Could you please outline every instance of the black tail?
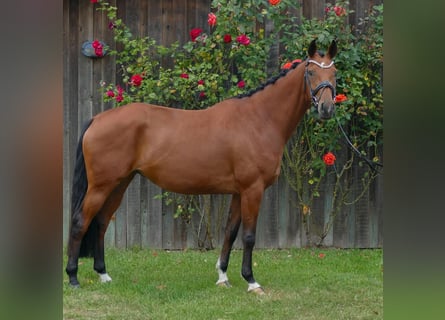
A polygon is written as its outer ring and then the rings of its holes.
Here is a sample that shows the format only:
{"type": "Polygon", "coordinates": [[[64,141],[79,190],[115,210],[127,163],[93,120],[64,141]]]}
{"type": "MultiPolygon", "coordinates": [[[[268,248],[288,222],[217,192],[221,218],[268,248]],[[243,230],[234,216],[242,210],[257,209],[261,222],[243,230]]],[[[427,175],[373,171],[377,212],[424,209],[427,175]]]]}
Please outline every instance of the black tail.
{"type": "MultiPolygon", "coordinates": [[[[71,207],[71,224],[72,228],[83,224],[78,220],[82,219],[81,212],[84,198],[88,187],[88,183],[84,158],[82,145],[85,132],[86,132],[94,119],[90,119],[83,127],[79,140],[76,153],[76,159],[73,177],[71,207]]],[[[93,256],[97,233],[97,223],[95,217],[89,226],[82,240],[79,255],[79,257],[88,257],[93,256]]]]}

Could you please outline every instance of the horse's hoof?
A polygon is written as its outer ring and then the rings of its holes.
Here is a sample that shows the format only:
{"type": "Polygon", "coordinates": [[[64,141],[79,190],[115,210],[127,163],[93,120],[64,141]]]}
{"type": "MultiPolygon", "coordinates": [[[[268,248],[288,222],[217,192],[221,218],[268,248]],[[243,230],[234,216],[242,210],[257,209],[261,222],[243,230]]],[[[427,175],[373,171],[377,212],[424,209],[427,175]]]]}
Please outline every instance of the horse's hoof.
{"type": "Polygon", "coordinates": [[[78,283],[70,283],[69,286],[74,289],[79,289],[80,288],[80,284],[78,283]]]}
{"type": "Polygon", "coordinates": [[[227,281],[223,281],[216,284],[220,287],[223,287],[230,288],[231,286],[229,282],[230,281],[225,280],[227,281]]]}
{"type": "Polygon", "coordinates": [[[111,282],[112,280],[112,278],[106,273],[102,274],[99,274],[100,280],[102,283],[111,282]]]}
{"type": "Polygon", "coordinates": [[[251,292],[257,295],[265,295],[265,293],[262,287],[258,287],[258,288],[253,289],[248,292],[251,292]]]}

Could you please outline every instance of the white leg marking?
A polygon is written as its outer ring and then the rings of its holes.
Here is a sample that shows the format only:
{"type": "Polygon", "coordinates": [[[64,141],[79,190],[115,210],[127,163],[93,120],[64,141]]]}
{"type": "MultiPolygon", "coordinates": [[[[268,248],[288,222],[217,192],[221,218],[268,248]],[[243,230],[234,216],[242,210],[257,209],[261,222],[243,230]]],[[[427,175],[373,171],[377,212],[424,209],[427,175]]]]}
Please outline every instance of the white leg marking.
{"type": "Polygon", "coordinates": [[[261,288],[261,285],[259,283],[255,282],[253,283],[249,283],[248,285],[248,289],[247,291],[249,292],[258,288],[261,288]]]}
{"type": "Polygon", "coordinates": [[[107,274],[109,273],[105,273],[103,274],[99,274],[100,280],[103,283],[112,281],[112,278],[107,274]]]}
{"type": "Polygon", "coordinates": [[[229,283],[228,281],[228,278],[226,272],[223,272],[220,267],[220,260],[218,257],[218,260],[216,264],[216,268],[218,272],[219,278],[215,285],[218,285],[225,284],[227,287],[229,283]]]}

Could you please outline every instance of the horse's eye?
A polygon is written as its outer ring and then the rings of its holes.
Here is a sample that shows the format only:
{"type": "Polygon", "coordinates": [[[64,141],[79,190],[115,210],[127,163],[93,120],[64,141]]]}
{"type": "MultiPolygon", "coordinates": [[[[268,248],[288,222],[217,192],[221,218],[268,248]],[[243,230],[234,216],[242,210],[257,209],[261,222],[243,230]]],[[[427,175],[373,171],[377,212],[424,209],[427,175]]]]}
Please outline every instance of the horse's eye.
{"type": "Polygon", "coordinates": [[[312,70],[308,70],[308,74],[309,76],[313,76],[315,73],[316,72],[312,70]]]}

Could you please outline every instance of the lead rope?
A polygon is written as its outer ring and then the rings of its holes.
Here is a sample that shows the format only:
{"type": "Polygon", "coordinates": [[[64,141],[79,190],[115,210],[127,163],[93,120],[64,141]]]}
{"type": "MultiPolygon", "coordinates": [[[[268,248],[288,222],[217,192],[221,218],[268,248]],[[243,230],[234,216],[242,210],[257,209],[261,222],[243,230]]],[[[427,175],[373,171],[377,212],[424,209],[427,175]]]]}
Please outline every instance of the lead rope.
{"type": "Polygon", "coordinates": [[[373,172],[377,172],[377,173],[381,174],[383,173],[376,168],[377,166],[383,168],[383,164],[376,162],[372,161],[363,155],[353,144],[348,137],[343,127],[339,121],[337,117],[335,117],[335,118],[340,129],[348,144],[351,148],[359,157],[360,158],[365,161],[370,168],[371,168],[373,172]]]}

